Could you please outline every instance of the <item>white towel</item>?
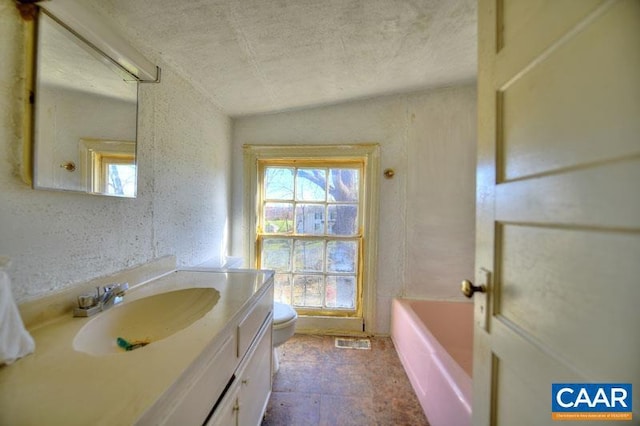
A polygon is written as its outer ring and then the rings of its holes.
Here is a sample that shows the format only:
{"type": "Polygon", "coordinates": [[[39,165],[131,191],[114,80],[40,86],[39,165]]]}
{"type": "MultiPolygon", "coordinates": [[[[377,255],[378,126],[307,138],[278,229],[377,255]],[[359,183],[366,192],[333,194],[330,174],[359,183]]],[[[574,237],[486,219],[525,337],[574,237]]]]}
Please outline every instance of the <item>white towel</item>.
{"type": "Polygon", "coordinates": [[[11,282],[9,277],[6,272],[0,270],[0,365],[5,364],[10,364],[22,357],[33,352],[35,348],[35,342],[24,326],[23,322],[16,305],[11,292],[11,282]]]}

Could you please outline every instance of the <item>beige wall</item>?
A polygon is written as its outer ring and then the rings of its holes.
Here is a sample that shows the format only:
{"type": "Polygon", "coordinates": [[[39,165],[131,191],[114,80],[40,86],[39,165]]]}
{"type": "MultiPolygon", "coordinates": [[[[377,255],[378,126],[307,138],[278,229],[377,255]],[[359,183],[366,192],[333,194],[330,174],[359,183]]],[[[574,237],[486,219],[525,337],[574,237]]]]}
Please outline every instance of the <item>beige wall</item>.
{"type": "Polygon", "coordinates": [[[412,121],[408,136],[407,179],[406,252],[406,264],[404,294],[409,297],[439,299],[464,299],[460,292],[460,282],[464,279],[473,279],[475,247],[476,102],[475,86],[413,97],[408,101],[412,121]]]}
{"type": "Polygon", "coordinates": [[[232,241],[233,255],[242,256],[244,252],[242,214],[243,205],[242,144],[327,144],[377,142],[381,145],[382,169],[393,168],[396,173],[392,180],[382,179],[380,199],[379,254],[375,332],[388,334],[391,298],[398,296],[441,299],[459,299],[459,282],[473,273],[475,206],[475,127],[476,97],[475,84],[402,95],[390,96],[307,110],[234,119],[233,142],[233,237],[232,241]]]}
{"type": "Polygon", "coordinates": [[[169,66],[161,63],[163,81],[159,84],[142,84],[140,93],[139,140],[138,148],[139,168],[138,198],[132,200],[100,197],[76,193],[33,190],[19,178],[23,141],[22,130],[24,91],[23,23],[12,0],[0,0],[0,161],[0,256],[10,257],[13,262],[8,271],[13,283],[13,293],[18,301],[40,297],[52,292],[98,276],[106,275],[169,254],[176,254],[179,265],[191,265],[226,254],[230,165],[230,138],[231,120],[217,109],[169,66]]]}

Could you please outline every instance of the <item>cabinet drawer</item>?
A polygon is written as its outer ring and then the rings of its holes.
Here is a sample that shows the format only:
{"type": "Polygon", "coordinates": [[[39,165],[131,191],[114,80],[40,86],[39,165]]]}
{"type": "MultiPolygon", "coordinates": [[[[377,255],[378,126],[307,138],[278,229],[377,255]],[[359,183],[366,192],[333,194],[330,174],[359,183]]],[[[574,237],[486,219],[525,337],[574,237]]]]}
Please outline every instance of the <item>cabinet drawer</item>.
{"type": "Polygon", "coordinates": [[[269,315],[273,308],[273,285],[270,285],[268,290],[261,297],[254,308],[239,322],[237,333],[238,335],[237,356],[241,358],[250,346],[268,315],[269,315]]]}
{"type": "Polygon", "coordinates": [[[219,350],[208,363],[205,369],[185,395],[181,402],[168,418],[165,424],[202,424],[227,385],[237,365],[237,359],[235,355],[235,337],[232,332],[224,342],[219,350]]]}

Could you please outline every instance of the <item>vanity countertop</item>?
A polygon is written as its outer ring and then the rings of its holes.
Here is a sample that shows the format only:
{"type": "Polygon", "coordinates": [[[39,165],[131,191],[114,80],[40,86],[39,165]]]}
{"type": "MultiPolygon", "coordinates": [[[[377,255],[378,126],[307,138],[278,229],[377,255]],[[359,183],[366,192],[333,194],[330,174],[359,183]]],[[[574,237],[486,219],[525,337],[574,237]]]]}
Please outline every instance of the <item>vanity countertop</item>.
{"type": "Polygon", "coordinates": [[[130,352],[95,356],[73,350],[73,340],[79,330],[92,318],[73,318],[70,313],[29,331],[36,342],[35,352],[8,366],[0,366],[0,424],[13,425],[37,424],[94,425],[132,425],[171,388],[199,358],[203,354],[216,349],[217,338],[240,315],[244,308],[259,298],[273,274],[271,271],[208,271],[186,270],[172,272],[148,283],[130,289],[125,297],[124,304],[154,294],[194,287],[211,287],[220,291],[220,299],[212,310],[186,328],[167,338],[130,352]]]}

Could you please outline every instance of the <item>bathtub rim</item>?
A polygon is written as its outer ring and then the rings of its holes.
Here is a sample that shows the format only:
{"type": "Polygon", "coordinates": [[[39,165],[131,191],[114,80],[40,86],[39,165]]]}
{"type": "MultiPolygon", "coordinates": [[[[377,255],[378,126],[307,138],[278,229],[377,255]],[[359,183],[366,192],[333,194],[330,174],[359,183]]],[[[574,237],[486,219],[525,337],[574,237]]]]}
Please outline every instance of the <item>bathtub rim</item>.
{"type": "MultiPolygon", "coordinates": [[[[441,373],[446,376],[447,382],[451,384],[451,389],[455,394],[470,416],[472,409],[472,377],[463,369],[422,321],[415,311],[414,311],[408,302],[443,303],[464,303],[472,305],[470,309],[473,309],[473,304],[468,302],[457,300],[435,299],[427,299],[403,297],[396,297],[392,299],[391,332],[391,337],[398,352],[393,333],[394,328],[393,323],[395,320],[394,312],[396,303],[411,318],[413,326],[419,328],[422,334],[418,336],[429,350],[441,373]]],[[[403,359],[402,354],[399,358],[403,359]]],[[[407,361],[403,360],[403,364],[407,361]]],[[[411,380],[415,380],[412,376],[411,380]]]]}

